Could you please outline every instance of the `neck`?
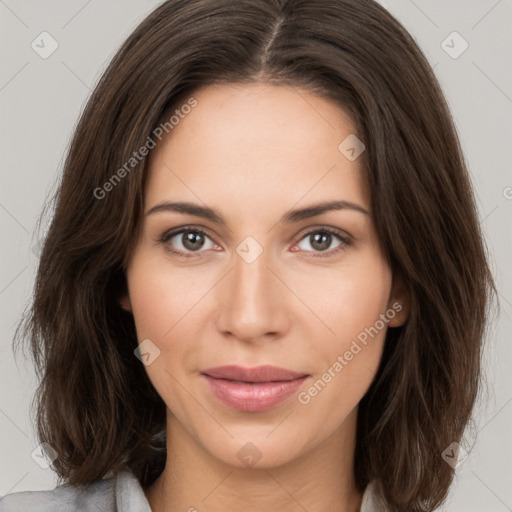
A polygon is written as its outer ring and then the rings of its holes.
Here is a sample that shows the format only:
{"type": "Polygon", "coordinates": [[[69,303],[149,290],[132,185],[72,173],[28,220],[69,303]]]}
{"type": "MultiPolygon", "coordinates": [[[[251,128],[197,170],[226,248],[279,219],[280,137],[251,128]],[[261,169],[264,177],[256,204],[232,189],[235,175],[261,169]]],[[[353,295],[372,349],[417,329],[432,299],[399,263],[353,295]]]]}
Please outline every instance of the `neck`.
{"type": "Polygon", "coordinates": [[[295,511],[321,512],[334,510],[338,512],[359,512],[363,497],[356,487],[353,469],[356,417],[356,409],[336,432],[313,449],[282,465],[265,468],[232,466],[215,458],[196,442],[169,411],[167,422],[167,459],[165,469],[156,481],[144,491],[153,512],[170,512],[202,510],[210,512],[224,512],[228,510],[296,512],[295,511]]]}

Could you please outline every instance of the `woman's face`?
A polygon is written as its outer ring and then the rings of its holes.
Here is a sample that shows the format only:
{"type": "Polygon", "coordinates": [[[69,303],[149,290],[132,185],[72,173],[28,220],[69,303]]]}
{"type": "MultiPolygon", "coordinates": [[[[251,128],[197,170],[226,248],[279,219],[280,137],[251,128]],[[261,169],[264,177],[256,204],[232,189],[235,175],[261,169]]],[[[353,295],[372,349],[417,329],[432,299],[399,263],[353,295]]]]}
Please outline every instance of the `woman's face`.
{"type": "Polygon", "coordinates": [[[151,153],[142,234],[127,270],[129,295],[120,304],[134,315],[139,343],[149,377],[168,408],[168,425],[175,425],[209,456],[240,467],[257,458],[259,467],[269,467],[290,461],[318,447],[334,435],[354,431],[358,403],[373,380],[381,357],[387,327],[402,324],[406,312],[395,301],[403,301],[380,247],[373,222],[369,194],[364,185],[360,142],[353,138],[355,129],[347,115],[330,101],[293,88],[265,85],[207,86],[193,95],[198,105],[181,110],[179,121],[151,153]],[[266,364],[297,373],[298,379],[286,374],[218,374],[211,369],[230,365],[252,369],[266,364]],[[176,211],[169,204],[186,203],[209,216],[176,211]],[[339,209],[315,210],[318,204],[341,201],[339,209]]]}

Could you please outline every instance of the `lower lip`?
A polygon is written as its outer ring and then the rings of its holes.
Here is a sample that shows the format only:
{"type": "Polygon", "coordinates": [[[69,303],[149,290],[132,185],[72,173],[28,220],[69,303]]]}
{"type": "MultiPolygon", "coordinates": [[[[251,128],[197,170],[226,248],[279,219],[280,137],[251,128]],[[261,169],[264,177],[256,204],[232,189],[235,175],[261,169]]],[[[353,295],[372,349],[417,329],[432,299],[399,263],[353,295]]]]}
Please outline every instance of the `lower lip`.
{"type": "Polygon", "coordinates": [[[307,376],[288,381],[256,383],[253,384],[214,378],[204,374],[202,375],[208,383],[210,389],[213,393],[221,402],[230,407],[241,411],[256,412],[268,410],[276,406],[298,391],[302,385],[307,376]]]}

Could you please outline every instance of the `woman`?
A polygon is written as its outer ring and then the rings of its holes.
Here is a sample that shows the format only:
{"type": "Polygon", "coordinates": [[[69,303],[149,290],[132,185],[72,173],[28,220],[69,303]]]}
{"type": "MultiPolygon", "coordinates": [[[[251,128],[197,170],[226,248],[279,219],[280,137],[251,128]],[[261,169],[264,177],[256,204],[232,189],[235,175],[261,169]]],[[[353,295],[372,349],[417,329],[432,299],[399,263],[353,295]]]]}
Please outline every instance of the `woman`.
{"type": "Polygon", "coordinates": [[[33,305],[17,334],[29,338],[41,380],[38,396],[38,433],[63,484],[52,491],[15,493],[0,500],[0,510],[73,510],[166,511],[183,510],[434,511],[447,495],[455,469],[442,454],[460,441],[472,411],[479,384],[482,336],[492,285],[468,175],[453,123],[437,80],[414,40],[389,13],[372,0],[271,0],[241,1],[169,0],[139,25],[116,55],[92,95],[76,129],[66,162],[53,219],[42,253],[33,305]]]}

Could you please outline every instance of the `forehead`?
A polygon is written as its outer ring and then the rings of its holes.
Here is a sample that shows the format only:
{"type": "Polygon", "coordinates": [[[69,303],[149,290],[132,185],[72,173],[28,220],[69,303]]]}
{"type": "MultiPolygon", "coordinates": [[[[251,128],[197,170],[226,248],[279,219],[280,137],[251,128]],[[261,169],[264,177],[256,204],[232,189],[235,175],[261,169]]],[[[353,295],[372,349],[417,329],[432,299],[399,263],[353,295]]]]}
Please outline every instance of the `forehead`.
{"type": "Polygon", "coordinates": [[[277,204],[290,207],[302,198],[306,201],[337,199],[357,201],[369,208],[369,195],[364,185],[362,159],[350,160],[339,147],[347,138],[355,135],[355,126],[345,111],[332,101],[295,87],[263,84],[249,85],[210,85],[191,94],[198,104],[180,116],[179,121],[150,154],[148,179],[145,196],[147,205],[160,200],[181,197],[220,204],[227,201],[244,205],[245,210],[253,208],[254,213],[277,204]]]}

